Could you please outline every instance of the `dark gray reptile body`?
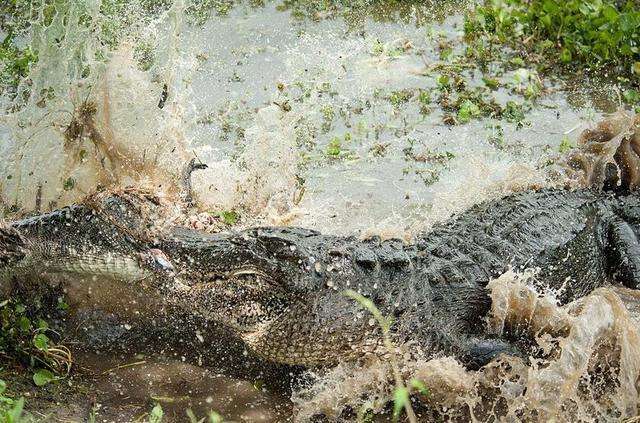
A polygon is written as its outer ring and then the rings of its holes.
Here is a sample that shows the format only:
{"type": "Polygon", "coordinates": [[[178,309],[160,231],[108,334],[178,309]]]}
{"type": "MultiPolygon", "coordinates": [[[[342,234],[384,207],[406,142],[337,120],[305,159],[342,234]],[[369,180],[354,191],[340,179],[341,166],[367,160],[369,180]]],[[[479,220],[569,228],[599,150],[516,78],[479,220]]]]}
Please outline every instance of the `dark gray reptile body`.
{"type": "MultiPolygon", "coordinates": [[[[397,340],[415,342],[428,352],[442,351],[487,358],[510,348],[507,343],[483,340],[483,320],[491,305],[484,286],[509,268],[540,267],[539,284],[561,290],[560,299],[567,302],[615,279],[634,288],[640,279],[640,250],[637,239],[640,220],[640,201],[637,196],[616,196],[594,191],[545,190],[518,194],[480,204],[418,236],[411,246],[400,241],[329,236],[298,228],[258,228],[236,233],[209,235],[178,227],[156,239],[134,236],[146,222],[126,207],[107,207],[106,216],[118,215],[117,223],[80,205],[35,220],[16,222],[13,226],[30,245],[40,245],[42,238],[60,246],[62,232],[73,239],[73,253],[80,258],[86,250],[96,257],[109,250],[140,264],[140,276],[156,279],[167,297],[189,310],[226,325],[254,351],[265,358],[285,363],[308,365],[327,364],[380,351],[379,327],[359,304],[344,295],[344,290],[353,290],[372,300],[383,313],[394,317],[393,334],[397,340]],[[145,251],[161,251],[174,267],[171,272],[158,270],[145,251]],[[60,229],[53,232],[50,220],[60,229]]],[[[68,247],[55,247],[49,258],[68,259],[68,247]]],[[[117,198],[108,201],[118,206],[117,198]]]]}
{"type": "Polygon", "coordinates": [[[466,342],[465,334],[482,335],[483,318],[491,306],[483,286],[508,269],[541,268],[538,279],[542,286],[560,289],[559,297],[563,303],[583,295],[617,277],[628,286],[636,286],[640,260],[636,237],[640,221],[640,202],[637,197],[618,197],[593,191],[544,190],[537,192],[527,192],[480,204],[418,236],[414,244],[407,245],[400,241],[329,236],[298,228],[258,228],[235,234],[206,235],[178,229],[160,245],[191,287],[186,296],[194,308],[219,320],[228,320],[258,352],[272,359],[288,362],[317,363],[360,354],[352,348],[375,337],[376,327],[371,325],[370,316],[351,299],[344,296],[344,290],[352,289],[372,300],[384,313],[396,317],[395,334],[402,339],[416,340],[428,349],[452,349],[461,354],[474,350],[477,339],[466,342]],[[259,302],[262,316],[278,316],[264,329],[253,333],[232,317],[234,309],[254,309],[259,302]],[[238,282],[231,275],[237,270],[246,280],[238,282]],[[250,280],[253,268],[261,281],[250,280]],[[221,292],[221,286],[234,287],[230,292],[221,292]],[[233,303],[231,308],[219,307],[223,303],[233,303]],[[242,301],[253,296],[262,301],[242,301]]]}

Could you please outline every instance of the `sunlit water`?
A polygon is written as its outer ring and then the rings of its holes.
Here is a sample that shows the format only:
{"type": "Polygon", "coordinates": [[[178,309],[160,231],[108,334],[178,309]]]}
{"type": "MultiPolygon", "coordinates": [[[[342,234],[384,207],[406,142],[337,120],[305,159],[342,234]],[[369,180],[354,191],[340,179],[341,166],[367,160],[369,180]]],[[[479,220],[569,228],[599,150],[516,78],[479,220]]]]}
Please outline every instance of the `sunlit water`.
{"type": "MultiPolygon", "coordinates": [[[[152,40],[155,59],[148,71],[137,67],[134,43],[122,43],[106,64],[95,62],[89,77],[60,63],[70,58],[41,55],[41,68],[34,70],[36,90],[23,110],[5,117],[1,187],[4,204],[26,211],[45,210],[78,200],[98,186],[141,184],[172,194],[178,190],[180,170],[193,154],[210,167],[194,174],[195,198],[202,212],[238,211],[241,225],[280,224],[303,226],[329,233],[405,238],[475,203],[514,191],[565,182],[553,178],[545,164],[556,157],[563,136],[575,140],[582,129],[616,106],[593,95],[556,90],[543,96],[526,117],[528,124],[521,128],[512,123],[478,119],[458,127],[445,125],[434,101],[431,113],[422,114],[416,99],[398,105],[389,100],[395,90],[436,87],[433,75],[424,71],[439,60],[434,35],[441,32],[452,38],[461,36],[461,4],[417,9],[400,19],[379,20],[376,13],[324,19],[299,19],[269,3],[263,7],[238,6],[198,27],[185,21],[179,2],[164,16],[131,29],[135,40],[152,40]],[[84,121],[84,137],[64,137],[71,120],[83,121],[77,109],[88,98],[96,107],[92,122],[84,121]],[[56,93],[43,103],[41,90],[49,88],[56,93]],[[166,83],[168,96],[162,108],[157,107],[166,83]]],[[[518,357],[491,365],[479,372],[467,371],[451,357],[402,361],[403,374],[423,380],[431,392],[423,401],[423,419],[440,418],[485,421],[575,420],[598,421],[614,420],[637,415],[637,381],[640,371],[637,323],[638,299],[634,292],[603,289],[576,303],[563,307],[529,289],[523,275],[508,274],[491,283],[495,307],[489,326],[497,333],[521,323],[522,336],[531,339],[538,353],[529,365],[518,357]]],[[[98,415],[108,421],[134,420],[158,401],[166,408],[170,419],[181,420],[187,407],[202,415],[213,409],[233,420],[256,421],[308,420],[321,413],[329,419],[354,417],[365,404],[381,412],[393,391],[388,363],[343,364],[333,369],[310,372],[291,390],[255,384],[259,376],[228,375],[214,363],[167,355],[138,357],[134,355],[95,356],[84,352],[77,357],[80,365],[98,374],[98,415]]],[[[90,34],[74,34],[63,41],[63,47],[96,48],[90,34]]],[[[60,417],[81,419],[90,403],[59,408],[60,417]]],[[[74,297],[78,307],[104,305],[108,300],[95,294],[74,297]]],[[[502,103],[514,97],[506,89],[497,96],[502,103]]],[[[480,74],[468,78],[478,84],[480,74]]]]}

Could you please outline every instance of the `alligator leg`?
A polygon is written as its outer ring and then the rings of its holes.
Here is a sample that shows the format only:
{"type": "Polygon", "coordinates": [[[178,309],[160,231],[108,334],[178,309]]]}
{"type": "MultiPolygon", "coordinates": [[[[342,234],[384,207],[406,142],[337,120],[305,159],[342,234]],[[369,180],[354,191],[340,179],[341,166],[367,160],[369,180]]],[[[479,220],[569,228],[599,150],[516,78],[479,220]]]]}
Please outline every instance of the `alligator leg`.
{"type": "Polygon", "coordinates": [[[609,225],[608,247],[606,251],[609,262],[611,276],[629,288],[637,289],[640,288],[640,244],[636,235],[631,226],[620,219],[616,219],[609,225]]]}
{"type": "Polygon", "coordinates": [[[596,288],[609,284],[612,280],[617,281],[629,288],[640,289],[640,243],[631,225],[620,217],[601,216],[593,215],[586,223],[584,229],[580,232],[568,243],[546,253],[546,261],[549,265],[543,267],[537,277],[540,286],[557,290],[557,298],[562,305],[588,294],[596,288]]]}
{"type": "Polygon", "coordinates": [[[608,284],[608,270],[607,261],[604,255],[610,243],[607,238],[610,231],[608,227],[608,220],[595,214],[589,218],[584,227],[575,237],[565,244],[544,253],[544,258],[541,262],[546,263],[536,276],[536,284],[543,290],[552,289],[555,293],[556,297],[561,304],[565,304],[588,294],[597,288],[608,284]]]}

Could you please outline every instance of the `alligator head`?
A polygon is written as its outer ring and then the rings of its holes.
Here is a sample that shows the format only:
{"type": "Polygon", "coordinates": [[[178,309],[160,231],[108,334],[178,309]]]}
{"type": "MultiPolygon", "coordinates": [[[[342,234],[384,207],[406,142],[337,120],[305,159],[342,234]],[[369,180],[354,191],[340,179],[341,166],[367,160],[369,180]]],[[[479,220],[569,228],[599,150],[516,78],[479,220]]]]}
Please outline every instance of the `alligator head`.
{"type": "Polygon", "coordinates": [[[282,363],[304,365],[328,364],[343,358],[362,355],[379,347],[379,327],[364,310],[337,287],[327,285],[323,253],[320,249],[323,240],[316,232],[297,229],[256,229],[234,234],[221,234],[209,235],[178,228],[158,247],[165,252],[176,269],[175,277],[166,283],[174,291],[169,296],[207,318],[225,325],[251,349],[264,358],[282,363]]]}
{"type": "Polygon", "coordinates": [[[154,197],[126,190],[107,194],[99,193],[90,197],[83,203],[59,209],[52,212],[19,220],[0,228],[0,276],[25,274],[66,273],[85,275],[108,276],[114,279],[133,281],[148,278],[157,273],[166,274],[172,271],[171,264],[162,251],[150,247],[150,242],[157,234],[150,222],[153,212],[142,212],[141,207],[153,209],[158,204],[154,197]]]}
{"type": "Polygon", "coordinates": [[[382,326],[366,306],[345,294],[352,290],[371,300],[383,315],[395,318],[389,336],[400,342],[411,339],[413,335],[440,350],[445,346],[462,345],[461,326],[465,329],[480,322],[477,316],[488,311],[490,300],[485,290],[478,286],[431,286],[412,270],[411,261],[399,260],[398,254],[406,254],[400,241],[381,242],[377,240],[361,241],[353,237],[334,237],[299,228],[258,228],[242,232],[210,235],[183,229],[175,229],[158,247],[165,252],[175,268],[175,277],[167,281],[170,298],[211,320],[224,324],[252,350],[264,358],[281,363],[310,366],[332,364],[345,360],[360,359],[370,354],[383,355],[387,352],[383,341],[382,326]],[[381,262],[378,257],[387,257],[390,262],[381,262]]]}

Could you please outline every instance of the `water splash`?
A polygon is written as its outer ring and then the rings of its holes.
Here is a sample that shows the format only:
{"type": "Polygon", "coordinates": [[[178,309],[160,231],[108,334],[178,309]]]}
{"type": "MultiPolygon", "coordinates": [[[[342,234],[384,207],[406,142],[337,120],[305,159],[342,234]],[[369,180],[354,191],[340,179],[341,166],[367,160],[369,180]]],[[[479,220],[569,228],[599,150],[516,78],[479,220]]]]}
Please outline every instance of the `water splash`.
{"type": "MultiPolygon", "coordinates": [[[[78,200],[99,187],[119,187],[134,183],[173,195],[179,190],[181,169],[195,153],[210,168],[194,174],[193,189],[201,213],[188,223],[201,229],[220,230],[220,225],[203,225],[213,211],[240,210],[246,223],[294,224],[336,233],[352,233],[409,239],[417,232],[476,203],[523,189],[568,183],[568,175],[552,178],[537,162],[551,157],[549,134],[558,135],[579,118],[578,112],[568,111],[562,121],[552,121],[541,111],[533,128],[505,129],[507,145],[498,150],[477,134],[486,132],[481,124],[450,128],[389,104],[390,89],[425,88],[424,63],[416,52],[421,49],[432,60],[433,47],[420,31],[390,24],[372,25],[366,37],[349,37],[325,23],[303,34],[269,34],[262,17],[235,22],[200,35],[208,43],[226,35],[216,32],[222,28],[234,35],[242,29],[245,45],[235,46],[248,61],[268,55],[272,79],[254,79],[270,84],[265,90],[250,81],[242,86],[242,75],[233,75],[226,84],[192,86],[197,77],[213,79],[190,46],[183,23],[184,4],[177,0],[167,12],[150,18],[135,1],[121,16],[127,30],[105,48],[104,19],[97,1],[71,2],[48,22],[42,13],[31,38],[40,59],[19,91],[18,103],[9,104],[2,122],[10,128],[0,147],[0,195],[3,203],[25,212],[55,208],[78,200]],[[195,118],[212,98],[237,98],[239,145],[231,154],[220,147],[220,139],[199,138],[195,118]],[[444,150],[453,156],[429,187],[406,176],[402,150],[415,141],[421,150],[444,150]],[[359,160],[327,158],[327,146],[336,136],[359,160]],[[382,160],[369,153],[374,146],[387,145],[391,152],[382,160]],[[329,106],[346,119],[331,118],[333,126],[324,131],[329,106]],[[300,176],[307,178],[306,193],[301,192],[300,176]],[[306,163],[308,156],[318,157],[314,163],[306,163]],[[379,44],[380,54],[371,51],[379,44]]],[[[579,301],[563,307],[528,285],[526,276],[509,273],[491,283],[494,307],[490,325],[497,335],[515,329],[537,351],[529,361],[514,356],[489,365],[477,373],[466,370],[452,357],[420,358],[420,354],[403,356],[403,374],[423,380],[429,390],[422,416],[466,421],[555,419],[596,421],[636,415],[639,353],[637,297],[609,288],[599,290],[579,301]]],[[[388,364],[375,360],[362,367],[345,363],[323,373],[309,374],[310,383],[293,394],[298,420],[303,421],[318,413],[337,416],[347,407],[383,411],[393,391],[388,364]]],[[[222,59],[214,63],[216,72],[233,67],[222,59]]],[[[222,124],[213,124],[212,134],[220,134],[222,124]]]]}
{"type": "Polygon", "coordinates": [[[117,17],[105,17],[100,11],[101,1],[87,1],[54,5],[49,19],[42,8],[37,22],[32,25],[32,48],[37,52],[39,60],[19,87],[16,99],[3,117],[3,122],[9,129],[2,144],[3,161],[0,166],[1,198],[5,204],[26,212],[38,209],[47,210],[76,201],[100,187],[121,186],[133,183],[169,188],[174,185],[178,169],[187,161],[188,142],[184,134],[185,118],[179,96],[182,84],[176,75],[176,38],[180,31],[181,1],[176,1],[172,8],[156,20],[152,20],[133,4],[117,19],[130,20],[137,16],[141,25],[132,25],[119,36],[119,47],[112,49],[106,46],[105,25],[117,17]],[[156,39],[164,43],[164,48],[156,45],[157,59],[170,65],[165,69],[152,66],[144,72],[134,56],[134,49],[143,37],[142,22],[146,32],[163,23],[168,37],[156,39]],[[157,106],[164,84],[171,92],[171,97],[163,109],[157,106]]]}
{"type": "Polygon", "coordinates": [[[294,127],[299,118],[297,114],[284,112],[279,106],[273,105],[259,109],[253,125],[245,131],[247,146],[237,161],[233,163],[228,160],[218,160],[205,149],[201,150],[198,155],[206,158],[210,164],[208,169],[194,175],[194,189],[196,198],[202,207],[221,210],[240,209],[257,219],[261,216],[269,218],[275,222],[281,219],[295,207],[295,190],[297,186],[296,174],[299,161],[299,153],[295,142],[294,127]]]}
{"type": "MultiPolygon", "coordinates": [[[[637,312],[640,298],[637,293],[621,288],[602,288],[581,299],[560,307],[551,293],[541,294],[530,283],[533,272],[515,273],[510,271],[490,283],[492,310],[488,321],[489,333],[517,338],[520,344],[526,346],[524,357],[504,356],[477,371],[466,370],[454,357],[419,358],[419,353],[402,354],[402,370],[407,380],[413,378],[421,380],[429,391],[428,395],[417,395],[420,418],[481,422],[496,421],[597,421],[630,418],[637,414],[640,365],[638,318],[637,312]]],[[[293,397],[298,421],[305,421],[316,413],[337,417],[347,408],[357,410],[364,406],[380,412],[392,398],[393,385],[388,360],[374,360],[364,364],[343,364],[322,375],[313,374],[309,376],[310,383],[297,391],[293,397]]]]}

